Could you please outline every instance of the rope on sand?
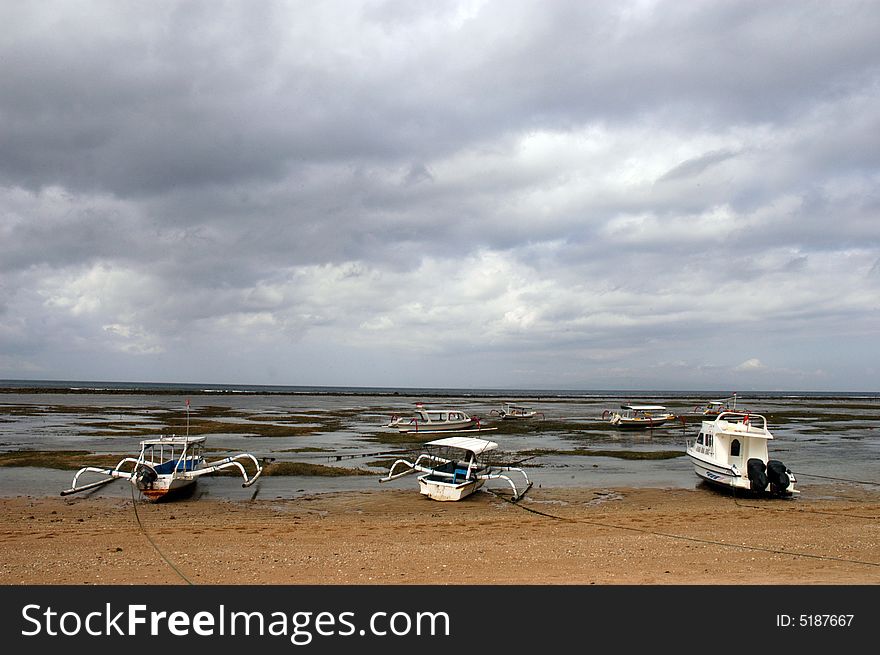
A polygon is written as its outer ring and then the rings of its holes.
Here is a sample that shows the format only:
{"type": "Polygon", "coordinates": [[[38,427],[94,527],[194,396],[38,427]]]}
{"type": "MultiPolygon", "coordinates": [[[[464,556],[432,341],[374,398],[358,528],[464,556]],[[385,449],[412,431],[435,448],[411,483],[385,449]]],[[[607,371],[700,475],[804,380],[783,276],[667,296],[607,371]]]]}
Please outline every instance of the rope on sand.
{"type": "MultiPolygon", "coordinates": [[[[735,504],[740,507],[747,508],[758,509],[766,511],[810,513],[828,515],[846,518],[859,518],[871,520],[878,520],[880,517],[819,510],[796,507],[788,507],[784,508],[770,507],[742,503],[737,500],[736,489],[733,489],[733,495],[735,504]]],[[[813,477],[849,483],[869,485],[880,485],[880,483],[874,482],[868,482],[849,479],[797,472],[797,476],[813,477]]]]}
{"type": "Polygon", "coordinates": [[[552,514],[531,508],[519,503],[515,503],[505,496],[485,488],[484,491],[528,512],[544,517],[566,522],[590,524],[595,526],[635,532],[679,540],[751,551],[830,561],[834,561],[876,567],[880,567],[880,563],[843,558],[827,555],[821,555],[774,549],[765,547],[728,543],[714,540],[662,532],[637,527],[620,525],[582,518],[565,517],[552,514]]]}
{"type": "Polygon", "coordinates": [[[147,532],[139,516],[137,508],[137,503],[134,490],[134,485],[131,485],[132,503],[138,526],[151,545],[163,560],[189,585],[194,585],[194,583],[182,573],[172,561],[167,557],[153,540],[147,532]]]}

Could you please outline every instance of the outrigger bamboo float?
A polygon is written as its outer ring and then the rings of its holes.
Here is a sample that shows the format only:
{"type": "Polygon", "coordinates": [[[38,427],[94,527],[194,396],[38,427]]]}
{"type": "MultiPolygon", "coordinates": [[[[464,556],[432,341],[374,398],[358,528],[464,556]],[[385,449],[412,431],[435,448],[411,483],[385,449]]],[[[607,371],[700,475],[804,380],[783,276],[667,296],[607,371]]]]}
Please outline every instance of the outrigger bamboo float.
{"type": "Polygon", "coordinates": [[[379,479],[380,483],[396,479],[415,472],[423,473],[418,477],[420,493],[438,501],[458,501],[472,494],[488,480],[497,479],[505,480],[513,489],[513,502],[521,499],[532,485],[525,472],[520,468],[502,465],[492,465],[487,454],[499,448],[497,443],[473,437],[448,437],[423,444],[426,450],[413,462],[403,459],[395,460],[386,477],[379,479]],[[525,486],[520,491],[509,475],[505,475],[504,471],[517,472],[523,476],[525,486]],[[401,466],[404,470],[395,472],[401,466]]]}
{"type": "Polygon", "coordinates": [[[179,494],[193,485],[199,477],[225,469],[238,468],[244,479],[243,488],[252,485],[262,473],[262,466],[252,454],[244,453],[224,458],[214,462],[206,462],[203,455],[206,436],[192,437],[174,435],[145,440],[140,443],[141,449],[139,456],[123,458],[114,468],[84,467],[75,474],[71,487],[61,492],[62,496],[100,487],[117,479],[127,480],[152,502],[179,494]],[[86,473],[95,473],[106,477],[99,480],[78,486],[79,478],[86,473]],[[251,462],[256,470],[250,477],[242,462],[251,462]]]}

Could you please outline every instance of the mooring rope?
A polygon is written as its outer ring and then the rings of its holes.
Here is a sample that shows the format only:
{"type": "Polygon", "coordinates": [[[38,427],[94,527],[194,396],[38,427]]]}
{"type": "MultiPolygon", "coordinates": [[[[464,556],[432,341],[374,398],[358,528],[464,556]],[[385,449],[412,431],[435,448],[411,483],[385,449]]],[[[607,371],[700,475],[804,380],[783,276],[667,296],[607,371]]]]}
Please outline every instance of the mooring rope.
{"type": "Polygon", "coordinates": [[[775,549],[764,547],[728,543],[714,540],[662,532],[637,527],[620,525],[582,518],[560,516],[527,507],[519,502],[515,502],[492,490],[482,490],[493,495],[528,512],[545,517],[566,522],[587,524],[609,528],[635,532],[674,539],[738,549],[830,561],[834,561],[876,567],[880,567],[880,563],[825,555],[821,555],[775,549]]]}
{"type": "Polygon", "coordinates": [[[137,507],[137,503],[134,490],[135,486],[131,484],[132,503],[137,523],[141,531],[148,541],[163,560],[189,585],[194,585],[194,583],[184,574],[178,568],[163,552],[154,541],[147,532],[140,518],[137,507]]]}
{"type": "MultiPolygon", "coordinates": [[[[758,505],[741,503],[737,498],[735,487],[733,493],[734,501],[737,506],[745,508],[759,509],[765,511],[810,513],[828,515],[847,518],[858,518],[872,520],[879,520],[880,516],[869,516],[857,514],[851,514],[821,510],[810,509],[799,507],[770,507],[758,505]]],[[[797,472],[795,476],[800,476],[813,477],[849,483],[880,486],[880,483],[855,480],[851,479],[826,476],[801,472],[797,472]]]]}
{"type": "Polygon", "coordinates": [[[836,481],[875,486],[880,486],[880,482],[863,481],[836,477],[826,476],[798,471],[795,475],[818,478],[836,481]]]}

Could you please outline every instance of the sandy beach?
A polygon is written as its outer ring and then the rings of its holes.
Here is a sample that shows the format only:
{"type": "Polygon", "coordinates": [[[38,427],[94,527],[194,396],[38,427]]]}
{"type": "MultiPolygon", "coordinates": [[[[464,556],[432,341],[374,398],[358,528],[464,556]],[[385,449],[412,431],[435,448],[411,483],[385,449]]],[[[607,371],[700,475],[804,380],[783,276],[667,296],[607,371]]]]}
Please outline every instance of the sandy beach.
{"type": "Polygon", "coordinates": [[[810,487],[810,493],[794,500],[739,499],[707,489],[534,489],[519,507],[483,491],[459,503],[438,503],[420,496],[415,489],[323,494],[296,499],[235,502],[202,499],[150,504],[119,498],[20,497],[0,499],[0,535],[3,557],[0,579],[1,584],[428,584],[800,584],[880,584],[880,493],[858,486],[838,488],[810,487]]]}

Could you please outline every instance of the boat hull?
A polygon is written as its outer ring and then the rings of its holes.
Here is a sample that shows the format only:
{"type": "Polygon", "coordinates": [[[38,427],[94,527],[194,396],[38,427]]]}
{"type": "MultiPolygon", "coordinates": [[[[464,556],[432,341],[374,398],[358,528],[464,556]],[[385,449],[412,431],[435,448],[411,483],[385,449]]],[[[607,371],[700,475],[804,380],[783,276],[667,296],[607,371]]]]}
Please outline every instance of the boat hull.
{"type": "Polygon", "coordinates": [[[471,430],[480,428],[478,422],[471,420],[466,421],[432,422],[400,424],[392,427],[396,427],[400,433],[427,433],[450,432],[471,430]]]}
{"type": "Polygon", "coordinates": [[[420,493],[434,500],[441,501],[458,501],[472,494],[484,484],[484,480],[478,479],[456,483],[435,479],[429,474],[418,477],[419,483],[420,493]]]}
{"type": "Polygon", "coordinates": [[[765,489],[754,490],[748,477],[740,474],[732,468],[706,460],[688,449],[687,454],[693,464],[696,475],[708,483],[714,486],[731,490],[742,493],[760,495],[770,493],[781,496],[792,496],[800,492],[794,488],[795,479],[792,477],[790,486],[786,490],[772,491],[769,482],[765,489]]]}
{"type": "Polygon", "coordinates": [[[183,496],[193,491],[195,487],[196,479],[176,478],[161,476],[156,480],[146,484],[135,483],[135,485],[142,494],[149,500],[155,502],[167,499],[183,496]]]}
{"type": "Polygon", "coordinates": [[[633,419],[621,418],[617,420],[612,420],[611,424],[621,429],[631,429],[635,430],[642,429],[651,429],[662,425],[671,419],[668,417],[663,417],[661,418],[639,419],[633,419]]]}
{"type": "Polygon", "coordinates": [[[736,473],[732,468],[726,467],[703,459],[688,450],[687,454],[694,466],[695,473],[699,477],[712,484],[728,488],[749,491],[751,490],[751,484],[749,480],[736,473]]]}

